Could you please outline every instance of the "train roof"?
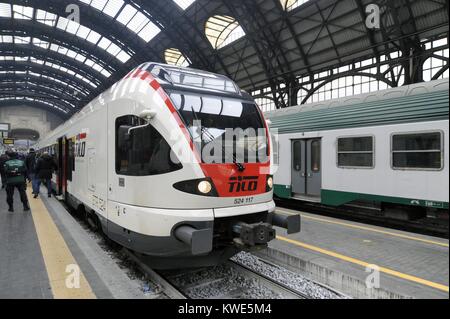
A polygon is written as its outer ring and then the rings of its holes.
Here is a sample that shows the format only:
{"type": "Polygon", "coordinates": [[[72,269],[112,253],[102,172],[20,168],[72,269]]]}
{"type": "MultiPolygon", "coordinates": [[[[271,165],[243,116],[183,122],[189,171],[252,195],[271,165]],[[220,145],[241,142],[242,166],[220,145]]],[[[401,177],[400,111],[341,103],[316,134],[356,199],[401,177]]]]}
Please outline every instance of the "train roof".
{"type": "Polygon", "coordinates": [[[435,86],[427,92],[410,90],[420,87],[416,85],[402,88],[407,95],[393,98],[389,93],[396,90],[385,90],[384,94],[379,92],[379,98],[372,101],[364,99],[353,97],[353,103],[346,103],[341,100],[337,104],[324,106],[310,105],[303,107],[296,107],[288,112],[266,112],[266,117],[272,121],[271,128],[277,128],[279,133],[291,133],[329,130],[346,128],[384,125],[449,119],[449,98],[448,81],[437,81],[439,89],[435,86]]]}
{"type": "Polygon", "coordinates": [[[223,75],[188,67],[184,67],[158,63],[150,62],[137,67],[152,73],[164,89],[171,90],[180,90],[186,92],[201,94],[210,94],[223,97],[237,98],[247,100],[253,100],[250,94],[240,89],[234,81],[223,75]]]}

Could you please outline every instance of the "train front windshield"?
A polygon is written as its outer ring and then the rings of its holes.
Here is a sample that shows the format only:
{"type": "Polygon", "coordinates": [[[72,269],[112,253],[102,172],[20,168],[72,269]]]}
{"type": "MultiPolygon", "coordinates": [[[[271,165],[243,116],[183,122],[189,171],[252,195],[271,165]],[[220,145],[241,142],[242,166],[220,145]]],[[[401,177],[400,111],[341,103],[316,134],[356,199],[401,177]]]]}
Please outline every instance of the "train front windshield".
{"type": "Polygon", "coordinates": [[[170,96],[185,124],[188,128],[195,143],[201,151],[203,162],[208,163],[262,163],[267,162],[267,137],[264,123],[260,113],[255,103],[241,100],[197,95],[190,93],[172,92],[170,96]]]}

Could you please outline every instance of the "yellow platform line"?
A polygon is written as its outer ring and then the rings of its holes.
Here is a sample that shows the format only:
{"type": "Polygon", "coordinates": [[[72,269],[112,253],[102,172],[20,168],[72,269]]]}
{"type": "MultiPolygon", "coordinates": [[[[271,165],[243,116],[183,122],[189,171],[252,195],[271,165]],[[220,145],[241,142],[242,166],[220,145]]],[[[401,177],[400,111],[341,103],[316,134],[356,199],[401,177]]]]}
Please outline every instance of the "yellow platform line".
{"type": "Polygon", "coordinates": [[[44,204],[41,199],[33,199],[30,188],[28,188],[27,193],[29,199],[31,211],[45,265],[54,299],[95,299],[96,297],[72,254],[44,204]],[[74,281],[72,276],[76,275],[77,270],[74,271],[73,265],[77,266],[79,271],[79,288],[68,288],[78,281],[74,281]],[[69,287],[65,282],[69,283],[69,287]]]}
{"type": "MultiPolygon", "coordinates": [[[[366,262],[350,257],[331,251],[318,247],[280,236],[277,236],[277,239],[291,244],[329,256],[351,263],[359,265],[365,267],[367,267],[374,264],[366,262]]],[[[437,289],[442,291],[449,292],[449,287],[442,284],[437,283],[430,281],[414,276],[406,274],[387,268],[383,267],[379,267],[380,272],[413,282],[417,283],[437,289]]]]}
{"type": "MultiPolygon", "coordinates": [[[[338,225],[356,229],[364,230],[379,233],[396,237],[406,239],[417,241],[449,248],[449,244],[421,238],[402,234],[386,231],[381,230],[370,227],[360,226],[342,222],[334,221],[326,219],[309,216],[310,215],[300,214],[302,218],[317,221],[338,225]]],[[[294,213],[283,210],[277,209],[278,212],[295,215],[299,213],[294,213]]]]}

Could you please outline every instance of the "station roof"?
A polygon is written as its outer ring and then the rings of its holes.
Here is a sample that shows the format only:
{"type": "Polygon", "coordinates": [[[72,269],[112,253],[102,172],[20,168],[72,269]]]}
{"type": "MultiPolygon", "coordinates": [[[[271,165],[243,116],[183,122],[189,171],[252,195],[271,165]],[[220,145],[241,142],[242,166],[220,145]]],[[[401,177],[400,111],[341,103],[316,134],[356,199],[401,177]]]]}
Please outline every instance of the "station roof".
{"type": "Polygon", "coordinates": [[[230,0],[58,0],[0,0],[0,106],[21,102],[50,110],[64,118],[68,118],[139,64],[150,61],[189,66],[223,74],[236,81],[241,88],[250,91],[325,69],[401,48],[405,41],[411,39],[423,40],[448,34],[448,0],[417,0],[379,1],[386,29],[369,31],[366,27],[366,8],[373,0],[256,0],[252,1],[230,0]],[[394,31],[386,35],[386,30],[394,31]]]}

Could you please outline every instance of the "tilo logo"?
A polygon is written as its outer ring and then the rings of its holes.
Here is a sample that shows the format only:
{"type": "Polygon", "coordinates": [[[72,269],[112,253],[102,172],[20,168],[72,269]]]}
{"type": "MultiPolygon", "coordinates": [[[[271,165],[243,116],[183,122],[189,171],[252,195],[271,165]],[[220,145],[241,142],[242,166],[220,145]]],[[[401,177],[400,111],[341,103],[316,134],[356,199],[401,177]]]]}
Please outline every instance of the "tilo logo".
{"type": "Polygon", "coordinates": [[[79,289],[80,287],[80,269],[78,265],[73,264],[66,266],[66,270],[65,272],[69,274],[66,278],[65,283],[67,288],[70,289],[79,289]]]}
{"type": "Polygon", "coordinates": [[[366,277],[365,281],[367,289],[380,288],[380,270],[379,266],[373,264],[371,264],[366,267],[365,273],[366,272],[370,274],[366,277]]]}
{"type": "Polygon", "coordinates": [[[77,23],[80,24],[80,8],[78,5],[74,4],[69,4],[66,8],[66,10],[65,10],[68,15],[66,18],[69,20],[77,23]]]}
{"type": "Polygon", "coordinates": [[[229,191],[230,193],[235,192],[241,192],[254,191],[257,189],[258,183],[258,177],[256,176],[248,176],[244,177],[241,176],[237,177],[231,177],[230,180],[229,184],[230,186],[229,191]]]}
{"type": "Polygon", "coordinates": [[[376,4],[368,4],[365,11],[367,15],[365,23],[366,23],[366,27],[369,29],[380,29],[380,7],[376,4]]]}

